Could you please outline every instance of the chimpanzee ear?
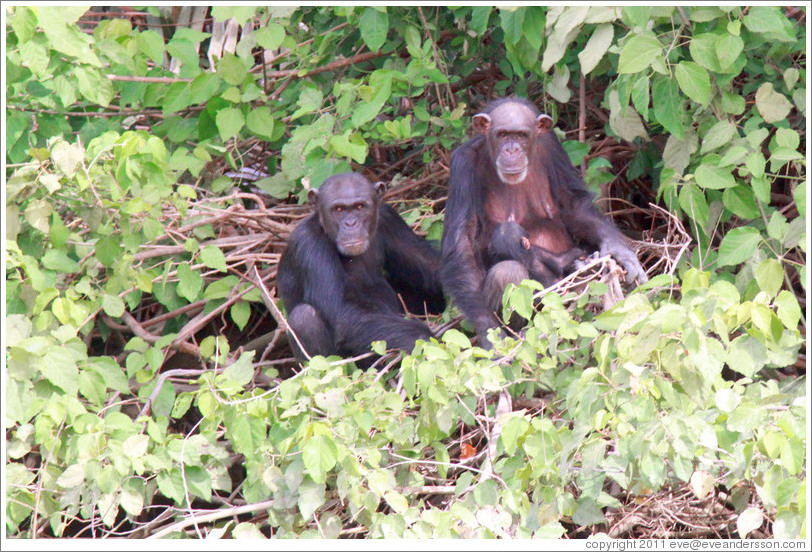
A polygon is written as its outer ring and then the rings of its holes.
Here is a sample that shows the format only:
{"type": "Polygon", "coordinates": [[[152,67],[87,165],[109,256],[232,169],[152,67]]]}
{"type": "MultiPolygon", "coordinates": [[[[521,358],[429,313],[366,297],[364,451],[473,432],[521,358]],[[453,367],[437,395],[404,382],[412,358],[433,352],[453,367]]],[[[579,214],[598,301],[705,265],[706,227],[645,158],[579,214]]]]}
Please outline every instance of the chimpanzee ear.
{"type": "Polygon", "coordinates": [[[489,131],[490,127],[491,119],[489,115],[485,113],[480,113],[473,116],[472,121],[472,125],[475,131],[481,134],[485,134],[489,131]]]}
{"type": "Polygon", "coordinates": [[[317,189],[310,189],[307,194],[308,200],[311,205],[315,206],[319,203],[318,202],[319,193],[317,189]]]}
{"type": "Polygon", "coordinates": [[[545,133],[551,129],[553,125],[553,120],[548,114],[542,114],[537,117],[537,127],[541,134],[545,133]]]}
{"type": "Polygon", "coordinates": [[[382,181],[378,181],[373,184],[373,187],[376,193],[380,198],[384,195],[386,187],[384,182],[382,181]]]}

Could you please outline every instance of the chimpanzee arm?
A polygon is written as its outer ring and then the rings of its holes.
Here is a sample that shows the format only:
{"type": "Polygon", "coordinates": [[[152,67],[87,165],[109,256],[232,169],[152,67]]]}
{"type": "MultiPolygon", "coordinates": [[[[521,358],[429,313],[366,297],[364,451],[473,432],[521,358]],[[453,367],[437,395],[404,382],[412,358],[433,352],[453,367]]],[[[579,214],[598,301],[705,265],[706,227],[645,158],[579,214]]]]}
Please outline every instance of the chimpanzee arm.
{"type": "Polygon", "coordinates": [[[623,267],[627,271],[626,281],[643,283],[648,280],[645,271],[623,235],[612,222],[595,208],[592,197],[554,133],[550,132],[541,137],[544,149],[548,157],[547,165],[549,180],[553,188],[552,193],[557,199],[565,220],[569,221],[568,228],[571,234],[576,240],[590,245],[600,250],[602,255],[611,254],[623,267]]]}
{"type": "Polygon", "coordinates": [[[487,329],[497,326],[482,294],[482,284],[485,278],[485,270],[476,256],[473,238],[477,222],[477,201],[481,201],[482,190],[477,181],[475,157],[476,149],[469,142],[456,149],[452,155],[449,191],[445,211],[444,229],[442,239],[442,260],[441,277],[446,290],[471,322],[481,338],[485,338],[487,329]]]}
{"type": "Polygon", "coordinates": [[[445,309],[445,301],[439,274],[440,266],[440,252],[432,244],[416,235],[395,210],[390,205],[382,204],[379,211],[378,228],[379,238],[383,240],[384,250],[384,267],[387,273],[387,278],[397,292],[401,294],[409,310],[416,313],[423,313],[424,309],[433,314],[438,314],[445,309]]]}

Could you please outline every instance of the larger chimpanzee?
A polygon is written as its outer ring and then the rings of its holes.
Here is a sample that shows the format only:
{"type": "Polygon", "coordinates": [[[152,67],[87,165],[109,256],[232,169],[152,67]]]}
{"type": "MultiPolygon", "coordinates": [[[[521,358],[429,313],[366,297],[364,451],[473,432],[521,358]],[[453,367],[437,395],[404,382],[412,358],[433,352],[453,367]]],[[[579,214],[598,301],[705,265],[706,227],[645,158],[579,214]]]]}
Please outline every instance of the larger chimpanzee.
{"type": "MultiPolygon", "coordinates": [[[[546,115],[540,115],[533,104],[521,98],[504,98],[492,102],[480,113],[473,117],[473,128],[480,133],[452,152],[449,189],[442,242],[442,263],[441,276],[446,290],[474,326],[484,346],[489,346],[486,336],[489,328],[497,326],[494,312],[500,308],[503,291],[508,283],[517,283],[529,276],[533,267],[517,255],[505,257],[504,235],[526,237],[536,253],[525,259],[555,262],[561,271],[575,257],[582,255],[578,247],[614,256],[626,271],[626,280],[644,282],[647,277],[635,254],[617,228],[593,207],[592,198],[551,128],[553,119],[546,115]]],[[[545,285],[562,275],[548,270],[545,285]]]]}
{"type": "MultiPolygon", "coordinates": [[[[387,346],[411,351],[417,339],[427,340],[432,336],[429,327],[417,320],[404,318],[402,303],[412,312],[442,313],[445,302],[439,277],[440,253],[427,242],[415,235],[394,209],[382,202],[383,183],[372,184],[364,177],[355,173],[345,173],[329,177],[318,190],[309,190],[308,198],[317,209],[293,231],[278,266],[277,286],[288,312],[288,322],[309,355],[357,355],[368,352],[373,341],[386,340],[387,346]]],[[[301,362],[307,357],[292,340],[293,350],[301,362]]]]}

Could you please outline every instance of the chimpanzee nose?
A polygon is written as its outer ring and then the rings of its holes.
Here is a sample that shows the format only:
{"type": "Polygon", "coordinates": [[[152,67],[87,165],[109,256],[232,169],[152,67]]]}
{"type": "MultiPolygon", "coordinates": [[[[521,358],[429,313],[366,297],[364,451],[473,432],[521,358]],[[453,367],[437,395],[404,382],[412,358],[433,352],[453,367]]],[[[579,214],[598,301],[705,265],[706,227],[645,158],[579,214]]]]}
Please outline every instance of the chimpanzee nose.
{"type": "Polygon", "coordinates": [[[515,143],[510,143],[505,145],[505,152],[510,155],[516,155],[521,149],[519,145],[515,143]]]}
{"type": "Polygon", "coordinates": [[[359,222],[357,219],[353,218],[349,218],[344,221],[345,228],[346,227],[350,228],[354,228],[358,226],[359,222]]]}

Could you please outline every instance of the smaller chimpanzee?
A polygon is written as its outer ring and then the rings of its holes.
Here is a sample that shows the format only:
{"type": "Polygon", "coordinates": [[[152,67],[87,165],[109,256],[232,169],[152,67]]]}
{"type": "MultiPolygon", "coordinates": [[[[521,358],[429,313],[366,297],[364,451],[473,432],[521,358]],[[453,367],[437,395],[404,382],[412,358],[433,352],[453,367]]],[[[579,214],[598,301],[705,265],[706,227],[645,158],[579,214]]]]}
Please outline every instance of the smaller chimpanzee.
{"type": "Polygon", "coordinates": [[[491,265],[504,261],[519,261],[527,270],[530,278],[539,281],[546,287],[550,286],[571,272],[584,266],[588,253],[578,247],[574,247],[561,253],[556,253],[531,243],[528,232],[515,221],[508,221],[497,226],[494,230],[488,248],[488,253],[491,265]]]}
{"type": "MultiPolygon", "coordinates": [[[[288,313],[288,323],[309,355],[330,355],[353,356],[369,352],[372,341],[385,340],[388,347],[411,351],[417,339],[428,340],[432,335],[425,323],[404,317],[403,305],[411,312],[439,314],[446,306],[439,277],[440,253],[428,242],[415,234],[392,207],[382,202],[384,183],[373,184],[357,173],[345,173],[329,177],[318,190],[310,190],[307,197],[316,210],[293,231],[278,266],[277,286],[288,313]]],[[[291,339],[291,346],[302,363],[307,357],[291,339]]]]}

